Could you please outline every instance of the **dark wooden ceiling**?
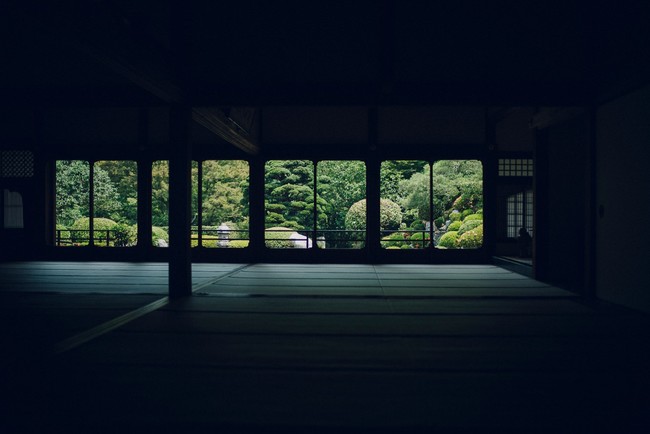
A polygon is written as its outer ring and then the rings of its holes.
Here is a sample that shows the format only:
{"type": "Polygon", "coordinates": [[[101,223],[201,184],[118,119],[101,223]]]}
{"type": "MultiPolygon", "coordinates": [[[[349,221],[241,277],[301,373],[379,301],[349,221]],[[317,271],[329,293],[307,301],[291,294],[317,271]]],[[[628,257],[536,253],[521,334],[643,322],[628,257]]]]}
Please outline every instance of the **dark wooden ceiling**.
{"type": "Polygon", "coordinates": [[[583,2],[559,2],[554,7],[545,2],[513,2],[496,6],[494,2],[350,1],[344,2],[322,1],[283,2],[257,1],[98,0],[82,2],[23,2],[5,5],[3,30],[4,58],[0,86],[3,104],[102,105],[144,105],[183,101],[195,106],[308,104],[313,105],[469,104],[480,105],[587,105],[646,83],[650,74],[650,51],[648,47],[648,8],[643,1],[629,3],[593,2],[584,8],[583,2]]]}

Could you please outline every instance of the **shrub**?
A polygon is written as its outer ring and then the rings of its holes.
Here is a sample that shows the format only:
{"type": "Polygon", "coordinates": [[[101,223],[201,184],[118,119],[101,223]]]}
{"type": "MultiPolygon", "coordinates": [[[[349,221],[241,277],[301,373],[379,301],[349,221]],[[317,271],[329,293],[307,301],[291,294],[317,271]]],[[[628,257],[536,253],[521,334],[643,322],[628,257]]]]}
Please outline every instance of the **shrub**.
{"type": "Polygon", "coordinates": [[[456,231],[449,231],[442,235],[442,236],[438,242],[438,246],[445,248],[452,248],[450,249],[456,248],[456,241],[458,237],[458,235],[456,231]]]}
{"type": "Polygon", "coordinates": [[[396,232],[382,238],[381,246],[385,248],[394,247],[398,248],[406,244],[408,240],[408,234],[401,232],[396,232]]]}
{"type": "Polygon", "coordinates": [[[135,244],[137,240],[137,228],[135,227],[124,224],[118,224],[113,227],[112,232],[113,245],[118,247],[122,247],[131,246],[135,244]]]}
{"type": "Polygon", "coordinates": [[[244,248],[248,247],[249,243],[249,240],[231,240],[229,244],[229,247],[234,248],[244,248]]]}
{"type": "MultiPolygon", "coordinates": [[[[71,237],[73,242],[87,242],[89,237],[89,232],[88,234],[90,219],[85,217],[76,220],[70,228],[71,230],[71,237]]],[[[105,237],[105,233],[102,234],[101,231],[112,230],[119,224],[111,219],[103,218],[94,218],[93,221],[95,233],[95,238],[100,237],[105,237]]],[[[96,244],[102,244],[101,240],[97,240],[96,244]]]]}
{"type": "Polygon", "coordinates": [[[418,232],[412,234],[410,238],[412,248],[420,248],[424,247],[425,243],[426,245],[430,239],[430,233],[418,232]]]}
{"type": "Polygon", "coordinates": [[[441,228],[444,225],[445,221],[443,217],[437,217],[434,222],[437,228],[441,228]]]}
{"type": "Polygon", "coordinates": [[[291,234],[296,231],[292,229],[285,227],[273,227],[271,228],[267,228],[265,232],[265,243],[266,247],[273,248],[294,248],[294,243],[290,239],[291,234]]]}
{"type": "Polygon", "coordinates": [[[409,227],[414,228],[415,225],[419,224],[423,224],[419,218],[418,217],[418,210],[416,209],[408,209],[403,213],[402,218],[402,223],[405,227],[409,227]]]}
{"type": "Polygon", "coordinates": [[[458,235],[460,236],[469,231],[483,224],[483,220],[474,220],[470,219],[468,220],[466,219],[462,224],[458,230],[458,235]]]}
{"type": "Polygon", "coordinates": [[[417,220],[413,222],[411,226],[411,229],[416,230],[423,230],[426,228],[425,224],[421,221],[419,220],[417,220]]]}
{"type": "MultiPolygon", "coordinates": [[[[218,247],[218,237],[213,235],[203,235],[202,238],[202,246],[206,248],[214,248],[218,247]]],[[[196,240],[192,240],[192,247],[196,247],[198,244],[198,239],[196,240]]]]}
{"type": "MultiPolygon", "coordinates": [[[[402,214],[400,206],[396,203],[387,199],[380,199],[380,230],[395,230],[399,228],[402,221],[402,214]]],[[[351,206],[348,211],[345,218],[345,228],[351,230],[366,230],[366,200],[362,199],[351,206]]]]}
{"type": "Polygon", "coordinates": [[[460,248],[466,249],[481,248],[483,241],[483,225],[476,226],[477,227],[466,232],[458,238],[457,243],[460,248]]]}
{"type": "Polygon", "coordinates": [[[471,209],[465,209],[465,210],[461,212],[461,219],[463,219],[463,220],[469,215],[473,213],[473,210],[471,209]]]}
{"type": "Polygon", "coordinates": [[[483,220],[483,218],[482,214],[471,214],[467,216],[466,216],[463,221],[474,220],[483,220]]]}
{"type": "Polygon", "coordinates": [[[167,232],[163,228],[155,226],[152,226],[152,240],[154,244],[155,245],[159,239],[161,239],[168,243],[169,241],[169,236],[167,232]]]}
{"type": "Polygon", "coordinates": [[[453,210],[449,215],[449,220],[453,221],[452,222],[461,220],[462,215],[461,214],[459,211],[455,210],[453,210]]]}
{"type": "Polygon", "coordinates": [[[451,223],[450,224],[447,229],[449,231],[458,231],[460,227],[461,227],[463,223],[459,220],[458,220],[451,223]]]}
{"type": "Polygon", "coordinates": [[[63,225],[56,224],[56,228],[57,232],[55,232],[55,238],[58,237],[61,243],[62,244],[66,244],[70,243],[71,239],[71,234],[69,230],[63,225]]]}

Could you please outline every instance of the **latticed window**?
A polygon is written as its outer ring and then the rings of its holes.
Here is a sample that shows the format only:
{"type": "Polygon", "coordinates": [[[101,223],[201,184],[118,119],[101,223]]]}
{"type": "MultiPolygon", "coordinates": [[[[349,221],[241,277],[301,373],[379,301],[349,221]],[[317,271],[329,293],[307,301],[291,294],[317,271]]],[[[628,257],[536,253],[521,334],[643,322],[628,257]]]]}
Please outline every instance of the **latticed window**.
{"type": "Polygon", "coordinates": [[[498,164],[499,176],[510,177],[533,177],[533,159],[509,158],[505,158],[503,159],[499,159],[498,164]]]}
{"type": "Polygon", "coordinates": [[[34,157],[32,152],[28,151],[15,151],[0,151],[0,177],[5,178],[21,178],[32,177],[34,174],[34,157]]]}
{"type": "Polygon", "coordinates": [[[518,238],[520,228],[525,228],[532,237],[533,235],[533,190],[527,190],[509,196],[507,200],[507,238],[518,238]]]}

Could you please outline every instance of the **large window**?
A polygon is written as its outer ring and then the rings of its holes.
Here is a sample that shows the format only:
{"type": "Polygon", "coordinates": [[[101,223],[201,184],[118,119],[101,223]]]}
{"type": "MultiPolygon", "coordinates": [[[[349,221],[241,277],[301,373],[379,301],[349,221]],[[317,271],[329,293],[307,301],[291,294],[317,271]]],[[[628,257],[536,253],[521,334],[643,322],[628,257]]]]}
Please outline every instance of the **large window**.
{"type": "Polygon", "coordinates": [[[319,161],[316,166],[318,199],[316,210],[318,216],[317,223],[317,231],[318,247],[344,249],[365,247],[366,233],[366,208],[365,204],[366,188],[366,170],[365,165],[362,161],[338,160],[319,161]]]}
{"type": "Polygon", "coordinates": [[[112,160],[94,162],[93,185],[94,213],[94,243],[98,246],[133,246],[137,244],[137,215],[138,205],[137,182],[137,163],[133,161],[123,161],[112,160]]]}
{"type": "Polygon", "coordinates": [[[249,240],[249,165],[247,161],[239,160],[208,160],[202,162],[201,179],[201,241],[203,247],[214,248],[243,248],[248,246],[249,240]]]}
{"type": "MultiPolygon", "coordinates": [[[[312,162],[307,160],[271,160],[266,163],[265,168],[265,245],[270,248],[311,248],[313,244],[315,218],[314,205],[314,166],[312,162]]],[[[321,213],[320,218],[325,218],[321,213]]]]}
{"type": "Polygon", "coordinates": [[[483,173],[482,162],[475,160],[440,160],[433,162],[418,160],[390,160],[381,163],[380,214],[381,246],[387,249],[418,249],[434,247],[438,249],[473,249],[481,247],[483,243],[483,173]]]}
{"type": "Polygon", "coordinates": [[[161,160],[152,162],[152,171],[151,210],[152,218],[151,222],[152,226],[152,244],[157,247],[168,247],[169,243],[168,227],[169,225],[169,163],[165,160],[161,160]]]}
{"type": "Polygon", "coordinates": [[[57,160],[56,165],[56,224],[55,243],[60,246],[79,246],[92,245],[110,247],[121,247],[134,246],[137,242],[137,163],[133,161],[98,161],[91,165],[88,161],[76,160],[57,160]],[[90,217],[90,209],[94,210],[92,223],[90,217]]]}
{"type": "MultiPolygon", "coordinates": [[[[207,248],[243,248],[249,245],[249,163],[242,160],[207,160],[201,162],[193,161],[191,167],[192,201],[191,243],[192,247],[201,246],[207,248]]],[[[152,166],[152,241],[155,246],[166,247],[169,242],[168,234],[169,216],[169,165],[167,161],[155,161],[152,166]]]]}
{"type": "Polygon", "coordinates": [[[60,160],[56,163],[56,223],[55,242],[57,246],[81,246],[89,244],[89,217],[90,195],[90,165],[87,161],[75,160],[60,160]]]}
{"type": "Polygon", "coordinates": [[[335,160],[321,161],[316,164],[307,160],[270,160],[265,167],[265,243],[268,248],[317,248],[329,249],[362,248],[365,244],[366,220],[365,193],[366,191],[365,166],[362,161],[341,161],[335,160]]]}

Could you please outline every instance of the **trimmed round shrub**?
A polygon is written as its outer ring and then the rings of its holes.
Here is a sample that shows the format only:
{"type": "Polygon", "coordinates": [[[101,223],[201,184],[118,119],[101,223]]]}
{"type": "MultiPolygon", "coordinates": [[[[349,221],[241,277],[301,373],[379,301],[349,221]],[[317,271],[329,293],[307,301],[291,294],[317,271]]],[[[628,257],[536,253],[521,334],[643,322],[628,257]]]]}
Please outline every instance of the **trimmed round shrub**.
{"type": "Polygon", "coordinates": [[[434,222],[437,228],[441,228],[444,224],[445,223],[445,219],[443,217],[439,217],[435,219],[434,222]]]}
{"type": "Polygon", "coordinates": [[[464,234],[464,233],[484,224],[482,220],[473,220],[469,219],[471,220],[465,220],[460,226],[458,230],[458,235],[460,236],[464,234]]]}
{"type": "Polygon", "coordinates": [[[396,247],[398,248],[406,244],[408,240],[408,234],[401,232],[395,232],[382,238],[381,245],[383,248],[396,247]]]}
{"type": "Polygon", "coordinates": [[[451,223],[450,224],[447,229],[449,231],[458,231],[460,227],[461,227],[463,223],[459,220],[458,220],[451,223]]]}
{"type": "Polygon", "coordinates": [[[296,231],[286,227],[274,227],[270,228],[267,228],[265,232],[265,243],[266,247],[271,248],[294,248],[294,243],[290,239],[291,234],[296,231]]]}
{"type": "Polygon", "coordinates": [[[453,221],[452,222],[461,220],[462,216],[460,212],[456,210],[453,210],[449,215],[449,220],[453,221]]]}
{"type": "Polygon", "coordinates": [[[118,224],[112,228],[112,233],[113,245],[117,247],[123,247],[132,246],[136,244],[137,240],[137,227],[124,224],[118,224]]]}
{"type": "MultiPolygon", "coordinates": [[[[396,203],[388,199],[380,199],[380,230],[398,230],[402,221],[402,212],[400,206],[396,203]]],[[[366,200],[362,199],[351,206],[348,211],[345,218],[345,228],[351,230],[366,230],[366,200]]]]}
{"type": "Polygon", "coordinates": [[[445,248],[452,249],[456,248],[456,241],[458,237],[458,235],[456,231],[449,231],[442,235],[442,236],[438,242],[438,246],[441,247],[445,248]]]}
{"type": "MultiPolygon", "coordinates": [[[[73,242],[80,242],[87,243],[89,238],[89,225],[90,219],[86,217],[76,220],[70,228],[71,232],[71,237],[73,242]]],[[[105,240],[105,233],[102,234],[101,231],[112,230],[119,224],[111,219],[103,218],[94,218],[93,221],[95,234],[95,238],[104,238],[105,240]]],[[[96,244],[102,244],[101,239],[96,241],[96,244]]]]}
{"type": "Polygon", "coordinates": [[[463,219],[463,220],[469,215],[473,213],[473,210],[471,209],[465,209],[461,214],[461,219],[463,219]]]}
{"type": "Polygon", "coordinates": [[[476,214],[483,215],[483,209],[478,209],[476,212],[476,214]]]}
{"type": "Polygon", "coordinates": [[[466,216],[463,220],[463,221],[474,220],[483,220],[483,218],[482,214],[480,214],[474,213],[476,214],[470,214],[466,216]]]}
{"type": "Polygon", "coordinates": [[[473,229],[466,232],[459,237],[458,238],[457,243],[459,247],[465,249],[469,249],[480,248],[483,243],[483,224],[473,229]]]}
{"type": "Polygon", "coordinates": [[[416,230],[423,230],[426,228],[425,224],[421,221],[419,220],[417,220],[413,222],[411,226],[411,229],[416,230]]]}
{"type": "Polygon", "coordinates": [[[430,233],[426,232],[417,232],[412,234],[410,238],[412,248],[421,248],[430,241],[430,233]]]}

